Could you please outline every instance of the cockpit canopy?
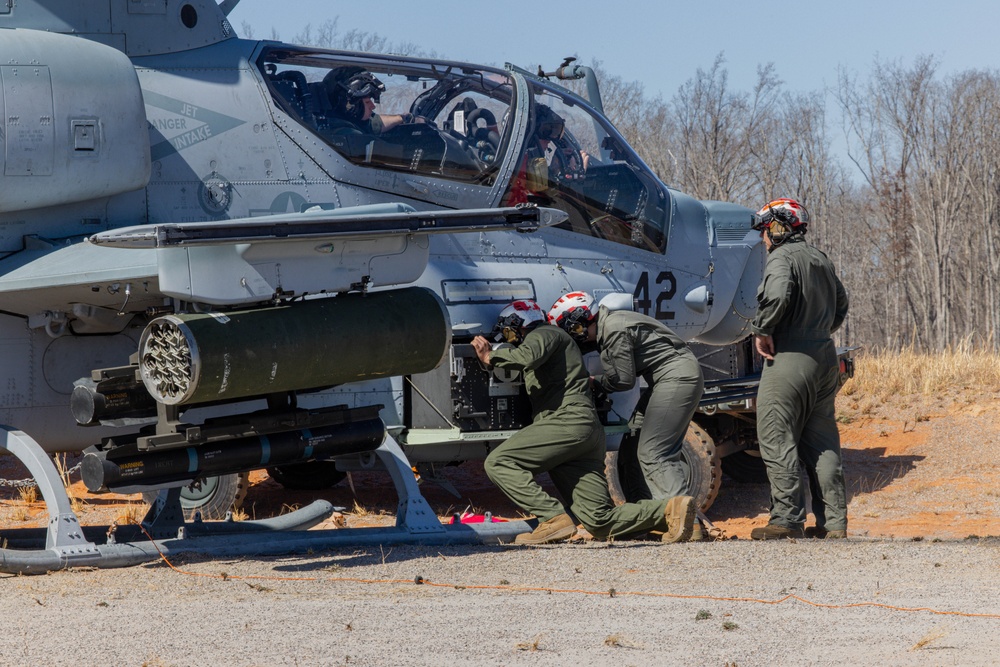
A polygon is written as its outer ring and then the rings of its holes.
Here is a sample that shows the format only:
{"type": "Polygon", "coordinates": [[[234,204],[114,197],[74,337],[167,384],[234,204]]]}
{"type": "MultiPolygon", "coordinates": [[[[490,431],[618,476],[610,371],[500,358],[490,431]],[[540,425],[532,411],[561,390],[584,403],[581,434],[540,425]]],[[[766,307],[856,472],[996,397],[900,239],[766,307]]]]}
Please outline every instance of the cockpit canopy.
{"type": "Polygon", "coordinates": [[[497,174],[498,159],[505,147],[502,141],[513,95],[511,79],[503,72],[452,67],[440,68],[425,62],[380,63],[354,60],[320,52],[266,49],[259,61],[277,104],[354,164],[410,172],[492,186],[497,174]]]}
{"type": "Polygon", "coordinates": [[[526,202],[563,209],[571,217],[561,226],[572,231],[655,252],[664,251],[669,208],[666,190],[608,121],[579,98],[558,86],[531,78],[527,83],[530,94],[529,122],[517,169],[508,189],[503,203],[508,206],[526,202]]]}
{"type": "Polygon", "coordinates": [[[560,227],[575,232],[654,252],[664,251],[670,206],[667,191],[610,123],[585,101],[560,86],[518,72],[453,63],[400,58],[357,56],[283,46],[265,47],[257,63],[278,107],[349,161],[361,167],[398,171],[504,190],[502,205],[533,203],[567,210],[571,218],[560,227]]]}

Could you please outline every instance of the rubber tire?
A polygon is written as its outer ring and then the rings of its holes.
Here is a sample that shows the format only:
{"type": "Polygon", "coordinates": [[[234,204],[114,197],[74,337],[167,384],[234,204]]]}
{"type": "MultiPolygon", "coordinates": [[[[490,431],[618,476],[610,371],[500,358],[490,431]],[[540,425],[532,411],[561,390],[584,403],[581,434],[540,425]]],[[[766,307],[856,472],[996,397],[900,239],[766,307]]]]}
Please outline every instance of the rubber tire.
{"type": "Polygon", "coordinates": [[[715,448],[713,438],[703,429],[693,422],[689,426],[683,445],[682,454],[689,467],[690,473],[688,484],[696,501],[698,509],[703,512],[709,509],[717,497],[721,486],[722,472],[720,459],[715,448]]]}
{"type": "Polygon", "coordinates": [[[757,450],[742,450],[728,455],[722,458],[722,472],[738,483],[759,484],[767,484],[768,479],[765,465],[757,450]]]}
{"type": "Polygon", "coordinates": [[[271,467],[267,468],[268,474],[286,489],[293,490],[323,490],[335,486],[345,479],[347,473],[337,469],[334,461],[316,461],[312,462],[271,467]]]}
{"type": "MultiPolygon", "coordinates": [[[[682,456],[688,465],[689,473],[688,486],[699,510],[705,512],[711,507],[718,495],[721,485],[722,472],[720,462],[712,438],[700,427],[692,422],[689,426],[682,447],[682,456]]],[[[606,454],[606,470],[611,496],[616,505],[622,504],[626,501],[620,485],[617,470],[617,450],[606,454]]]]}
{"type": "MultiPolygon", "coordinates": [[[[225,518],[226,512],[241,508],[249,487],[249,472],[243,472],[206,478],[198,490],[187,487],[182,487],[180,501],[186,520],[192,520],[197,512],[203,520],[216,520],[225,518]]],[[[142,493],[144,502],[150,504],[156,499],[157,491],[142,493]]]]}

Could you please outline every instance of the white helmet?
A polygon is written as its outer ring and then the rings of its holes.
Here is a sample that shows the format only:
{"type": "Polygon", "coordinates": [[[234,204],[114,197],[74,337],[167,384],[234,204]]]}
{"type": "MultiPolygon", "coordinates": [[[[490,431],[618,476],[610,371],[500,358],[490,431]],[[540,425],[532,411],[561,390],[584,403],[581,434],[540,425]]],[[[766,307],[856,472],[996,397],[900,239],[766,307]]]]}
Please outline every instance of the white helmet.
{"type": "Polygon", "coordinates": [[[593,311],[594,299],[589,293],[580,291],[568,293],[557,299],[548,312],[548,322],[562,328],[578,342],[584,342],[587,337],[587,327],[594,319],[595,315],[593,311]]]}
{"type": "Polygon", "coordinates": [[[801,203],[789,198],[779,198],[764,205],[751,219],[751,228],[769,236],[774,245],[778,245],[794,235],[806,233],[810,220],[810,216],[807,210],[801,203]]]}
{"type": "Polygon", "coordinates": [[[520,329],[529,327],[533,325],[546,322],[546,315],[534,300],[522,299],[514,301],[501,311],[494,329],[494,340],[499,343],[504,341],[514,344],[520,343],[522,339],[520,329]]]}

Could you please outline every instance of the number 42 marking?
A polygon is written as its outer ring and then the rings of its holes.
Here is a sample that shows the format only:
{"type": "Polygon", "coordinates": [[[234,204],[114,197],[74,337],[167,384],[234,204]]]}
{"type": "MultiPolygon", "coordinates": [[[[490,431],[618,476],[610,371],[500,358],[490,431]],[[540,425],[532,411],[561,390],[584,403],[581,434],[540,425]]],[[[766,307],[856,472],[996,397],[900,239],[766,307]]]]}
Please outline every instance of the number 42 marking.
{"type": "Polygon", "coordinates": [[[655,309],[652,308],[654,304],[650,297],[650,287],[649,272],[643,272],[638,280],[634,293],[635,303],[638,310],[645,315],[652,316],[659,320],[674,320],[676,313],[672,310],[667,310],[670,300],[677,294],[677,280],[671,271],[664,271],[657,274],[655,284],[661,287],[659,292],[655,297],[655,309]]]}

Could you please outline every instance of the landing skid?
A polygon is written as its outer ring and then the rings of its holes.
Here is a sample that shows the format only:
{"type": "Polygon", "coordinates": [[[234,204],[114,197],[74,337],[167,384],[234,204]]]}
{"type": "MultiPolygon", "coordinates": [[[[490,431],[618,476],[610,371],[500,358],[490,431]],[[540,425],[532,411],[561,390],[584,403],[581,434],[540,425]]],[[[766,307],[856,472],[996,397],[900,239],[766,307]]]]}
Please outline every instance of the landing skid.
{"type": "Polygon", "coordinates": [[[406,544],[436,545],[459,544],[493,544],[512,541],[517,534],[532,530],[525,521],[443,525],[421,494],[406,456],[389,434],[375,451],[390,474],[399,497],[396,527],[307,530],[333,515],[333,505],[321,500],[286,515],[258,521],[185,521],[180,504],[178,488],[162,491],[142,522],[144,531],[137,526],[81,526],[53,462],[36,441],[22,431],[0,429],[0,448],[8,450],[26,465],[41,491],[50,519],[46,529],[18,529],[0,532],[0,572],[16,574],[37,574],[74,567],[120,568],[186,553],[210,557],[274,555],[340,547],[406,544]]]}

